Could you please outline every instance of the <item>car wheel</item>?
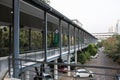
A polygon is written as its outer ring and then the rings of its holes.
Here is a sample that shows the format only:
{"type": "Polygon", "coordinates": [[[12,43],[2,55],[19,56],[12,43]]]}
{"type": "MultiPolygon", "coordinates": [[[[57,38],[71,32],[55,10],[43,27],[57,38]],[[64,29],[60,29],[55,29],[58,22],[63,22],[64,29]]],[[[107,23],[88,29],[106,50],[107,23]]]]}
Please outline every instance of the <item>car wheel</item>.
{"type": "Polygon", "coordinates": [[[94,77],[91,75],[89,75],[89,77],[94,77]]]}
{"type": "Polygon", "coordinates": [[[81,76],[78,75],[75,77],[79,78],[81,76]]]}

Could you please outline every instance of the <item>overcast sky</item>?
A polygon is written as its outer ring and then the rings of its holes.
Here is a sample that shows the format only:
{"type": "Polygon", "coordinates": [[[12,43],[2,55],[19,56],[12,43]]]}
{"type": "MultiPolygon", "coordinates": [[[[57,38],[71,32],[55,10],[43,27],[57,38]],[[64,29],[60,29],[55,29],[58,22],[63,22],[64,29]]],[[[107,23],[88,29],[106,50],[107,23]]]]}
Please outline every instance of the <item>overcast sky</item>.
{"type": "Polygon", "coordinates": [[[115,27],[115,26],[117,22],[120,18],[120,0],[50,0],[50,5],[60,12],[64,15],[68,17],[70,19],[77,19],[83,24],[83,28],[89,32],[91,33],[95,33],[108,32],[108,28],[112,26],[115,27]]]}

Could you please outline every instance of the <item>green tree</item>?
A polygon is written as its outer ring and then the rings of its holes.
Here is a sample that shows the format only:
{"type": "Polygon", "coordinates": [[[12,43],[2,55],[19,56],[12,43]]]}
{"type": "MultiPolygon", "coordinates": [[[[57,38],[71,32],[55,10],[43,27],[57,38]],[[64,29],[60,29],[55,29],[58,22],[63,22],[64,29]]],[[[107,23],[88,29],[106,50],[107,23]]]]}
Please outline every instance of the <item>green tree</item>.
{"type": "Polygon", "coordinates": [[[105,52],[109,57],[113,57],[114,55],[117,51],[119,42],[116,37],[112,36],[114,37],[111,37],[104,41],[103,44],[105,48],[105,52]]]}
{"type": "Polygon", "coordinates": [[[86,63],[86,57],[84,53],[81,53],[79,56],[80,61],[78,61],[82,64],[86,63]]]}
{"type": "Polygon", "coordinates": [[[9,44],[8,46],[9,42],[9,28],[5,26],[0,26],[0,57],[7,56],[8,56],[9,52],[9,47],[8,49],[9,44]]]}
{"type": "Polygon", "coordinates": [[[107,55],[113,59],[113,61],[115,61],[119,63],[120,63],[120,35],[113,35],[112,37],[108,38],[108,39],[103,41],[103,43],[105,50],[104,50],[107,55]]]}
{"type": "Polygon", "coordinates": [[[97,46],[94,44],[89,44],[88,48],[87,46],[87,51],[89,52],[91,56],[95,56],[97,52],[97,46]]]}
{"type": "Polygon", "coordinates": [[[78,51],[77,54],[78,54],[77,58],[78,62],[80,62],[82,64],[86,63],[86,57],[84,53],[85,52],[78,51]]]}
{"type": "Polygon", "coordinates": [[[87,60],[90,60],[90,53],[87,51],[86,50],[84,54],[85,54],[87,60]]]}

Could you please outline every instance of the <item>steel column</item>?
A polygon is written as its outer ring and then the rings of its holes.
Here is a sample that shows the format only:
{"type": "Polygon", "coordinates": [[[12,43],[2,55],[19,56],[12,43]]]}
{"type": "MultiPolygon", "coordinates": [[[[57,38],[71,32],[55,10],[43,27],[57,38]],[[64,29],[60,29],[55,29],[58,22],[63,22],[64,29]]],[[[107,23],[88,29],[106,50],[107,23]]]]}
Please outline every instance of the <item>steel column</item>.
{"type": "Polygon", "coordinates": [[[77,57],[76,44],[76,30],[74,26],[74,49],[75,59],[75,63],[77,63],[77,57]]]}
{"type": "Polygon", "coordinates": [[[28,35],[29,43],[29,50],[31,50],[31,28],[29,28],[29,37],[28,35]]]}
{"type": "Polygon", "coordinates": [[[80,47],[80,30],[78,28],[78,51],[80,47]]]}
{"type": "Polygon", "coordinates": [[[9,74],[10,76],[10,58],[12,55],[11,56],[12,50],[12,43],[11,40],[12,42],[11,38],[12,40],[11,33],[12,29],[11,31],[11,24],[9,27],[9,55],[8,62],[9,74]]]}
{"type": "Polygon", "coordinates": [[[68,23],[68,55],[70,55],[70,25],[68,23]]]}
{"type": "MultiPolygon", "coordinates": [[[[18,0],[13,0],[13,6],[14,10],[13,8],[14,12],[13,10],[14,17],[14,21],[13,19],[14,23],[13,22],[14,25],[14,54],[13,58],[15,59],[19,58],[19,38],[20,24],[20,1],[18,0]]],[[[20,65],[18,60],[14,60],[13,65],[13,77],[18,78],[19,78],[19,73],[20,73],[19,69],[19,65],[20,65]]]]}
{"type": "Polygon", "coordinates": [[[83,49],[84,47],[84,42],[85,36],[85,32],[83,30],[83,49]]]}
{"type": "Polygon", "coordinates": [[[62,28],[61,23],[61,19],[59,19],[59,42],[60,54],[60,59],[62,59],[62,28]]]}
{"type": "Polygon", "coordinates": [[[47,53],[48,55],[47,50],[47,14],[45,10],[44,15],[44,27],[45,25],[44,34],[44,45],[45,57],[44,55],[45,59],[44,59],[47,63],[47,53]]]}
{"type": "MultiPolygon", "coordinates": [[[[70,58],[71,60],[70,54],[71,56],[70,51],[70,25],[68,23],[68,53],[67,58],[68,60],[68,64],[70,64],[70,58]]],[[[69,73],[70,69],[70,66],[68,66],[68,76],[70,76],[70,71],[69,73]]]]}
{"type": "Polygon", "coordinates": [[[83,47],[83,31],[81,29],[81,51],[83,47]]]}
{"type": "Polygon", "coordinates": [[[75,26],[74,29],[74,53],[76,50],[76,35],[75,26]]]}

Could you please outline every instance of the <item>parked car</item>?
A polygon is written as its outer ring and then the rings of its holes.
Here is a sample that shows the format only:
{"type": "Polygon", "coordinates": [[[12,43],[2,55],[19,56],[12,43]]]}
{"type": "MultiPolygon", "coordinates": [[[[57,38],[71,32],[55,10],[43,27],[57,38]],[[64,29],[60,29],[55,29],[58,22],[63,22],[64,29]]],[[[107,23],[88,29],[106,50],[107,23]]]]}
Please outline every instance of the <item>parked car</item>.
{"type": "Polygon", "coordinates": [[[120,80],[120,74],[116,74],[115,76],[115,80],[120,80]]]}
{"type": "Polygon", "coordinates": [[[43,73],[43,79],[41,80],[53,80],[53,76],[47,73],[43,73]]]}
{"type": "Polygon", "coordinates": [[[52,75],[51,75],[47,73],[42,73],[42,77],[41,75],[36,75],[33,80],[54,80],[52,75]]]}
{"type": "Polygon", "coordinates": [[[36,66],[35,68],[35,72],[36,74],[33,80],[53,80],[53,76],[48,73],[43,72],[39,72],[38,68],[36,66]]]}
{"type": "Polygon", "coordinates": [[[67,73],[68,71],[68,70],[67,66],[58,66],[58,71],[62,73],[67,73]]]}
{"type": "Polygon", "coordinates": [[[93,72],[86,69],[77,69],[74,73],[74,75],[72,76],[77,77],[93,77],[93,72]]]}

